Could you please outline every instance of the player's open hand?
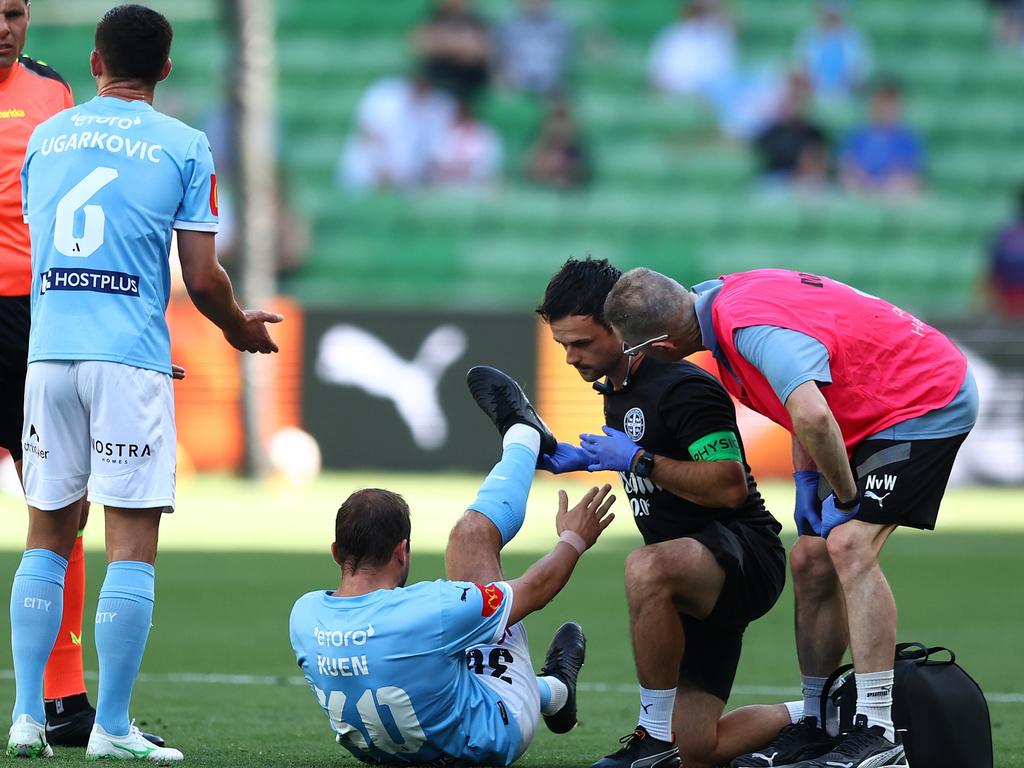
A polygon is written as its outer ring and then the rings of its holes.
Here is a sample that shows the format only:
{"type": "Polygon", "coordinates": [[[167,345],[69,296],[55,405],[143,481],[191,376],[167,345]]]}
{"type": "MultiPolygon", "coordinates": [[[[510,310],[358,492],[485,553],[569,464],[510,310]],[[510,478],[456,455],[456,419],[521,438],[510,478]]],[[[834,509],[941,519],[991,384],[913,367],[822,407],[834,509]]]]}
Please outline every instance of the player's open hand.
{"type": "Polygon", "coordinates": [[[579,503],[570,509],[568,505],[568,496],[564,490],[559,490],[559,508],[556,517],[556,529],[560,536],[565,531],[572,531],[581,537],[589,549],[614,518],[614,514],[608,511],[617,497],[609,494],[612,486],[606,484],[600,488],[594,487],[587,492],[579,503]]]}
{"type": "Polygon", "coordinates": [[[282,315],[261,310],[243,310],[241,320],[235,329],[225,330],[224,334],[226,339],[232,346],[240,351],[254,353],[275,353],[279,351],[266,326],[267,323],[280,323],[284,319],[282,315]]]}

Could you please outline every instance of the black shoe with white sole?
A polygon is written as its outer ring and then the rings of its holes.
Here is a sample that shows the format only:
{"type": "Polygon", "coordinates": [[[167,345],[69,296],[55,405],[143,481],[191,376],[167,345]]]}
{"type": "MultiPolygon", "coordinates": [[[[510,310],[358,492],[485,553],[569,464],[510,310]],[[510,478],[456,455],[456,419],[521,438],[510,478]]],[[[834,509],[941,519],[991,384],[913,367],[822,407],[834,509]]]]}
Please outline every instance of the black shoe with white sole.
{"type": "Polygon", "coordinates": [[[764,748],[736,758],[730,764],[731,768],[784,768],[803,761],[815,759],[831,751],[836,743],[836,738],[830,736],[822,729],[818,727],[817,719],[813,717],[806,717],[795,723],[784,727],[775,740],[764,748]]]}
{"type": "MultiPolygon", "coordinates": [[[[67,747],[87,747],[95,721],[96,713],[84,693],[63,699],[47,700],[45,704],[46,717],[45,730],[47,742],[52,745],[67,747]]],[[[164,739],[157,735],[143,732],[142,737],[159,748],[165,745],[164,739]]]]}
{"type": "Polygon", "coordinates": [[[480,365],[472,367],[467,374],[467,383],[474,399],[483,412],[492,420],[501,435],[505,434],[512,425],[519,423],[525,424],[537,430],[541,438],[539,455],[552,454],[557,448],[557,440],[551,431],[539,416],[517,382],[505,373],[493,367],[480,365]]]}
{"type": "Polygon", "coordinates": [[[557,734],[568,733],[577,723],[576,690],[578,673],[584,662],[586,642],[581,626],[573,622],[567,622],[557,630],[548,649],[540,675],[555,677],[566,685],[569,693],[566,702],[558,711],[551,715],[542,715],[549,730],[557,734]]]}
{"type": "Polygon", "coordinates": [[[816,759],[798,763],[796,768],[907,768],[908,764],[903,745],[899,741],[892,743],[884,734],[884,729],[879,726],[868,726],[865,715],[856,715],[854,723],[854,727],[841,735],[832,751],[816,759]]]}
{"type": "Polygon", "coordinates": [[[625,746],[616,752],[605,757],[593,764],[590,768],[679,768],[680,762],[678,748],[674,742],[661,740],[651,737],[644,727],[638,725],[634,732],[619,740],[625,746]]]}

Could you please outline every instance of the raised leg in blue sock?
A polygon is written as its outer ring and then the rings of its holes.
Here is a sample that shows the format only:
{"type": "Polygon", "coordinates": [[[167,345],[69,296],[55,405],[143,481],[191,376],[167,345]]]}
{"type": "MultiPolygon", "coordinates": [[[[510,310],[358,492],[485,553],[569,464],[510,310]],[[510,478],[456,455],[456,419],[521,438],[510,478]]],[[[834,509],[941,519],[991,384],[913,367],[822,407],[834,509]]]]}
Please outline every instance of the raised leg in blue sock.
{"type": "Polygon", "coordinates": [[[504,448],[501,460],[497,463],[482,484],[475,500],[467,507],[482,514],[494,523],[500,533],[503,546],[509,542],[521,528],[525,518],[527,500],[536,468],[537,452],[526,445],[511,442],[504,448]]]}

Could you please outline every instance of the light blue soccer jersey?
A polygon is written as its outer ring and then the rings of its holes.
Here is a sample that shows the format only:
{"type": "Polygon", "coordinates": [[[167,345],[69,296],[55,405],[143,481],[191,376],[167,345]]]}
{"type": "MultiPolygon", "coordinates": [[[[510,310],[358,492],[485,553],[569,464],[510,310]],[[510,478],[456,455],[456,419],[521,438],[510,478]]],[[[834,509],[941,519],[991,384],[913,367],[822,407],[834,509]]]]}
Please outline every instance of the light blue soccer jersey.
{"type": "MultiPolygon", "coordinates": [[[[309,592],[296,602],[290,617],[290,636],[297,660],[340,742],[357,757],[392,763],[418,763],[448,756],[473,765],[507,765],[518,756],[521,738],[519,727],[497,695],[468,667],[466,651],[470,646],[497,643],[504,637],[513,595],[506,581],[488,585],[438,580],[395,589],[382,589],[357,597],[335,597],[328,591],[309,592]]],[[[477,672],[501,675],[499,659],[477,672]]]]}
{"type": "Polygon", "coordinates": [[[172,229],[217,231],[216,183],[211,151],[205,135],[141,102],[98,96],[85,104],[60,113],[38,126],[30,139],[22,172],[23,210],[31,232],[33,280],[29,362],[48,360],[105,360],[170,374],[170,342],[164,315],[169,295],[170,279],[168,260],[172,229]]]}

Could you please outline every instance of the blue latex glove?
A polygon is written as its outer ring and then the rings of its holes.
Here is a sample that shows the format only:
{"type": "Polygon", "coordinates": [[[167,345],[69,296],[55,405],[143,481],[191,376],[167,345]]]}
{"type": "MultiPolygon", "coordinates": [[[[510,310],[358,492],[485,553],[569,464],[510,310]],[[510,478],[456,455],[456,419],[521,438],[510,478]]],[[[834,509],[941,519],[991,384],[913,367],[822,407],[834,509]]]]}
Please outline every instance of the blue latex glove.
{"type": "Polygon", "coordinates": [[[831,530],[840,525],[847,522],[853,518],[859,510],[860,504],[859,500],[855,506],[848,510],[841,510],[836,507],[836,498],[833,493],[822,502],[820,537],[827,538],[831,530]]]}
{"type": "Polygon", "coordinates": [[[796,495],[794,517],[798,533],[802,535],[820,535],[822,519],[821,504],[818,498],[817,489],[819,476],[817,471],[798,471],[793,473],[795,484],[796,495]]]}
{"type": "Polygon", "coordinates": [[[587,470],[590,460],[589,454],[581,448],[572,444],[559,442],[554,453],[541,456],[537,464],[538,468],[557,474],[566,472],[587,470]]]}
{"type": "Polygon", "coordinates": [[[589,455],[590,462],[587,468],[591,471],[608,470],[627,472],[631,470],[635,456],[644,449],[629,438],[624,432],[603,425],[604,436],[589,434],[580,435],[582,449],[589,455]]]}

